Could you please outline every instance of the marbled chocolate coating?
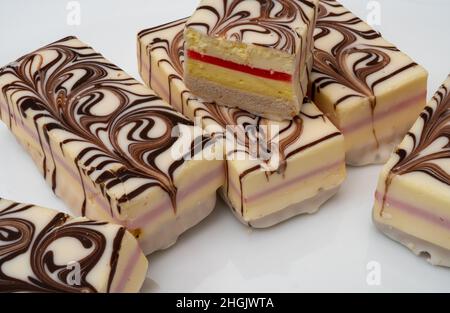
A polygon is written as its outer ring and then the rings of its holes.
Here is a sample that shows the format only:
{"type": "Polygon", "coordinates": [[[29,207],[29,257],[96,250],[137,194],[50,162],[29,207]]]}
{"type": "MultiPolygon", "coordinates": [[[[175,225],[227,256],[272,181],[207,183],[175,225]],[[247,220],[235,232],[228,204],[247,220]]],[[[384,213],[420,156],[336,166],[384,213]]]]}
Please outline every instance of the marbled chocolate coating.
{"type": "MultiPolygon", "coordinates": [[[[179,138],[172,136],[172,131],[175,127],[183,125],[190,126],[191,122],[162,101],[151,91],[74,37],[68,37],[22,57],[14,65],[4,67],[0,72],[0,81],[1,91],[7,102],[8,112],[3,111],[3,120],[9,120],[9,126],[13,127],[23,119],[32,119],[44,154],[42,172],[47,176],[48,162],[54,163],[50,172],[53,190],[56,190],[56,175],[57,167],[52,153],[45,153],[44,145],[50,146],[50,132],[64,133],[59,149],[64,153],[64,145],[76,146],[77,154],[74,162],[79,172],[89,176],[102,190],[106,197],[111,196],[107,191],[122,183],[124,192],[117,198],[117,210],[120,215],[120,205],[156,186],[161,188],[170,196],[175,210],[177,189],[174,183],[174,174],[184,163],[183,158],[175,159],[171,158],[170,149],[179,138]]],[[[204,143],[207,138],[194,138],[196,143],[204,143]]],[[[85,214],[86,196],[81,211],[85,214]]],[[[193,152],[196,147],[192,141],[193,152]]]]}
{"type": "Polygon", "coordinates": [[[229,40],[275,49],[292,54],[296,53],[300,43],[298,31],[300,27],[308,27],[316,21],[310,18],[317,15],[309,13],[315,11],[317,7],[317,0],[203,0],[192,16],[185,25],[210,36],[222,37],[229,40]]]}
{"type": "MultiPolygon", "coordinates": [[[[335,85],[347,88],[345,94],[334,101],[335,108],[346,101],[355,98],[368,98],[372,111],[372,118],[376,105],[377,87],[392,78],[418,65],[408,58],[394,46],[382,38],[381,34],[374,30],[335,0],[320,0],[319,13],[315,34],[314,64],[312,74],[312,97],[315,98],[315,94],[320,92],[329,85],[335,85]],[[405,58],[401,61],[392,61],[399,58],[405,58]]],[[[375,139],[377,138],[374,130],[375,139]]]]}
{"type": "Polygon", "coordinates": [[[426,174],[446,185],[450,186],[450,169],[444,166],[442,161],[450,162],[450,76],[445,84],[443,84],[420,115],[419,119],[421,122],[420,130],[412,129],[407,135],[408,143],[407,147],[399,149],[395,152],[399,159],[391,171],[394,175],[401,175],[413,172],[421,172],[426,174]]]}
{"type": "Polygon", "coordinates": [[[94,272],[100,261],[106,254],[110,253],[108,286],[106,291],[110,291],[117,264],[118,253],[125,230],[121,227],[116,227],[117,229],[113,244],[108,244],[102,229],[108,223],[83,220],[71,221],[69,215],[31,205],[20,204],[0,199],[0,292],[99,292],[89,281],[95,276],[94,272]],[[80,274],[79,272],[80,281],[76,284],[70,284],[68,279],[72,269],[65,264],[58,263],[58,258],[65,253],[54,246],[54,244],[68,239],[72,241],[65,241],[65,245],[69,242],[73,244],[73,240],[79,243],[80,248],[77,259],[70,261],[79,263],[80,274]]]}

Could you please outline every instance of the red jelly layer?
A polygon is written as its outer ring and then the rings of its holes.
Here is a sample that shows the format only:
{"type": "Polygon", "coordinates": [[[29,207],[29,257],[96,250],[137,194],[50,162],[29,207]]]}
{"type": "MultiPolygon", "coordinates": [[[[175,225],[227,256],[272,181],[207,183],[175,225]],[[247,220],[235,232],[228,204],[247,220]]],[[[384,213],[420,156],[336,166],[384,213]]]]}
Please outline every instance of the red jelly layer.
{"type": "Polygon", "coordinates": [[[255,68],[249,66],[236,63],[231,61],[225,60],[215,57],[202,54],[192,50],[188,50],[187,55],[188,57],[198,61],[214,65],[233,70],[265,78],[279,81],[290,82],[292,81],[292,75],[286,73],[268,70],[255,68]]]}

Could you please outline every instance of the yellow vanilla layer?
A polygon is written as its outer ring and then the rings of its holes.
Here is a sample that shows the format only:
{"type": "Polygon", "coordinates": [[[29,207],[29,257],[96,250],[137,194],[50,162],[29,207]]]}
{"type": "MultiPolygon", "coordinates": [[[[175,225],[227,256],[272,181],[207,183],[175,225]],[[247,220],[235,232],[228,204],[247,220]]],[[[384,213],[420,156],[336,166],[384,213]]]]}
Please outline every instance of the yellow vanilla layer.
{"type": "MultiPolygon", "coordinates": [[[[143,47],[146,45],[141,45],[141,56],[139,59],[140,74],[146,85],[151,87],[158,95],[168,102],[180,112],[190,119],[193,120],[203,113],[197,107],[203,105],[196,101],[194,105],[189,104],[193,101],[191,93],[185,93],[186,87],[182,78],[178,78],[172,66],[166,62],[160,62],[158,61],[167,58],[167,54],[160,49],[151,50],[151,57],[147,56],[147,52],[143,47]]],[[[216,123],[207,118],[204,122],[203,128],[206,128],[216,123]]],[[[293,95],[295,91],[291,89],[292,85],[288,83],[273,81],[287,87],[293,95]]],[[[258,77],[242,73],[242,76],[246,75],[247,77],[251,76],[252,85],[258,77]]],[[[258,95],[264,95],[263,93],[267,88],[264,87],[257,92],[258,95]]],[[[211,132],[220,132],[222,129],[216,129],[211,132]]],[[[268,83],[261,78],[265,87],[268,83]]],[[[274,93],[272,92],[267,96],[274,97],[274,93]]],[[[272,89],[273,82],[267,87],[272,89]]],[[[215,73],[214,70],[210,70],[209,73],[215,73]]],[[[223,76],[229,76],[235,73],[231,73],[223,76]]],[[[218,68],[217,66],[209,65],[212,67],[218,68]]],[[[292,96],[289,101],[295,99],[292,96]]],[[[191,62],[187,60],[186,64],[191,62]]],[[[228,72],[234,72],[229,69],[228,72]]],[[[203,114],[208,116],[208,113],[203,114]]]]}
{"type": "MultiPolygon", "coordinates": [[[[293,157],[289,159],[287,168],[284,174],[272,173],[267,179],[265,171],[258,170],[253,172],[242,179],[242,188],[244,197],[244,219],[249,221],[263,217],[281,210],[289,206],[303,201],[313,197],[322,189],[326,190],[335,188],[341,184],[345,178],[346,174],[345,164],[343,158],[344,153],[343,148],[343,137],[339,136],[327,140],[311,148],[304,150],[293,157]],[[245,199],[251,199],[254,195],[263,193],[267,189],[267,196],[262,196],[250,202],[245,199]],[[282,184],[287,184],[278,190],[271,190],[282,184]],[[315,173],[318,169],[330,167],[329,169],[315,173]],[[304,176],[304,179],[297,179],[304,176]]],[[[229,199],[234,208],[240,212],[241,206],[241,201],[239,176],[243,171],[238,161],[228,161],[228,172],[230,183],[229,194],[229,199]]]]}
{"type": "Polygon", "coordinates": [[[373,135],[373,129],[374,127],[378,139],[382,141],[383,138],[392,138],[396,133],[403,137],[416,119],[426,104],[427,74],[419,68],[405,72],[410,74],[410,76],[401,76],[399,80],[406,79],[402,84],[397,80],[390,85],[385,86],[382,90],[377,89],[376,105],[374,113],[375,117],[375,121],[373,125],[371,121],[372,115],[372,109],[368,98],[362,98],[354,97],[334,107],[337,94],[346,95],[345,87],[335,85],[331,85],[327,88],[327,92],[316,93],[315,102],[318,106],[332,121],[339,128],[344,131],[346,146],[346,151],[357,150],[370,144],[377,145],[373,135]],[[406,99],[410,99],[423,94],[423,98],[410,104],[405,104],[409,107],[394,111],[393,106],[402,102],[406,99]],[[354,130],[345,131],[345,129],[349,129],[356,123],[363,120],[369,120],[366,126],[358,128],[354,130]],[[381,113],[382,117],[378,117],[381,113]]]}
{"type": "Polygon", "coordinates": [[[450,196],[448,192],[448,187],[429,176],[420,172],[416,172],[394,176],[388,190],[386,203],[381,214],[382,198],[385,190],[386,174],[389,167],[394,161],[395,155],[388,163],[381,174],[377,190],[378,196],[376,199],[373,213],[375,221],[391,226],[416,237],[430,242],[450,250],[450,230],[444,226],[438,224],[443,220],[450,221],[450,196]],[[431,215],[436,221],[430,220],[431,215]],[[396,207],[401,205],[397,202],[401,202],[402,207],[396,207]]]}
{"type": "Polygon", "coordinates": [[[261,69],[272,70],[292,74],[294,73],[296,66],[296,56],[288,53],[282,52],[278,50],[227,40],[221,37],[210,37],[196,31],[191,28],[187,28],[184,34],[185,44],[185,49],[195,51],[204,54],[241,64],[250,66],[261,69]]]}
{"type": "Polygon", "coordinates": [[[205,80],[214,82],[223,86],[251,93],[284,99],[290,101],[294,98],[294,91],[292,87],[292,83],[268,79],[218,66],[191,59],[187,59],[185,66],[185,70],[188,75],[205,80]]]}

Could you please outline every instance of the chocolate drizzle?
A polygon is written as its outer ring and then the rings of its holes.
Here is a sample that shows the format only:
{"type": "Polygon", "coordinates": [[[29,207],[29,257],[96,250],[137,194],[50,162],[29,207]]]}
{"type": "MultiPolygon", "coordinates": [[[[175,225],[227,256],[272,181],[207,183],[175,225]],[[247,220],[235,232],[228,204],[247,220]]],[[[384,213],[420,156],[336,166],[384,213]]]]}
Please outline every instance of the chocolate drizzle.
{"type": "Polygon", "coordinates": [[[310,25],[314,23],[304,9],[315,10],[316,5],[315,1],[307,0],[261,0],[253,1],[231,0],[218,0],[216,1],[203,1],[186,25],[202,32],[210,36],[224,37],[229,40],[275,49],[289,53],[294,55],[300,45],[300,36],[296,31],[297,25],[310,25]]]}
{"type": "MultiPolygon", "coordinates": [[[[225,168],[228,175],[229,157],[237,153],[242,153],[255,157],[249,147],[249,132],[239,131],[249,125],[259,133],[267,127],[275,124],[268,120],[239,109],[220,106],[206,102],[192,95],[183,82],[184,46],[183,31],[187,18],[176,21],[153,28],[141,31],[138,35],[140,46],[138,50],[147,52],[148,64],[152,65],[152,53],[158,53],[157,69],[151,68],[150,73],[142,71],[142,62],[141,65],[141,74],[148,78],[148,83],[155,86],[164,82],[153,81],[152,75],[159,71],[165,71],[167,75],[167,90],[169,94],[170,104],[185,112],[192,119],[200,119],[204,124],[217,126],[218,131],[212,135],[220,138],[224,136],[227,126],[239,126],[234,134],[238,145],[237,149],[228,152],[225,168]],[[172,89],[175,84],[183,87],[180,93],[180,98],[176,99],[172,93],[172,89]],[[163,65],[170,65],[172,70],[163,69],[163,65]]],[[[290,121],[275,123],[280,128],[278,133],[271,136],[264,134],[251,134],[260,138],[266,138],[265,146],[270,147],[273,139],[277,138],[280,161],[278,169],[272,172],[266,172],[267,180],[272,175],[276,173],[284,175],[287,169],[288,159],[294,157],[298,153],[321,143],[333,137],[340,136],[341,132],[334,132],[326,135],[309,144],[302,144],[302,137],[305,120],[323,119],[324,124],[327,120],[323,114],[308,114],[304,109],[300,115],[290,121]]],[[[242,183],[246,176],[261,169],[265,162],[260,160],[259,165],[252,165],[240,174],[239,178],[241,198],[241,211],[243,210],[245,200],[243,196],[242,183]]],[[[230,189],[228,176],[223,190],[228,194],[230,189]]],[[[310,101],[305,98],[305,102],[310,101]]]]}
{"type": "MultiPolygon", "coordinates": [[[[396,75],[418,65],[412,62],[392,72],[385,71],[386,67],[391,64],[391,53],[400,52],[397,48],[387,43],[380,45],[381,34],[372,29],[335,0],[320,0],[319,15],[316,27],[316,32],[314,37],[316,41],[338,34],[340,40],[326,50],[322,49],[320,45],[316,44],[314,55],[313,77],[312,88],[313,99],[327,86],[335,84],[347,87],[349,91],[334,103],[335,108],[342,103],[352,98],[366,98],[370,104],[372,116],[372,126],[376,107],[376,87],[396,75]],[[374,74],[378,74],[379,78],[373,80],[374,74]]],[[[373,135],[378,146],[379,144],[375,129],[373,127],[373,135]]],[[[330,41],[335,39],[331,37],[330,41]]]]}
{"type": "MultiPolygon", "coordinates": [[[[107,239],[99,229],[107,223],[102,222],[70,220],[69,216],[49,210],[32,206],[15,203],[0,199],[0,292],[99,292],[88,282],[88,277],[104,255],[107,243],[107,239]],[[65,240],[69,238],[79,241],[84,251],[80,258],[72,261],[78,263],[80,270],[80,281],[75,284],[70,284],[69,277],[73,269],[68,267],[68,264],[57,264],[57,255],[62,253],[52,245],[61,240],[65,240]],[[30,267],[21,269],[16,272],[7,266],[10,262],[14,262],[19,257],[27,261],[26,266],[30,267]],[[30,273],[24,278],[20,278],[23,273],[30,273]],[[44,225],[38,224],[47,220],[44,225]]],[[[110,281],[114,277],[118,251],[123,237],[119,237],[118,244],[114,243],[112,250],[110,281]]],[[[118,234],[123,234],[120,227],[118,234]]]]}
{"type": "MultiPolygon", "coordinates": [[[[175,211],[177,189],[174,183],[174,174],[183,164],[183,160],[174,160],[165,168],[161,168],[157,161],[160,156],[166,153],[178,139],[172,136],[172,130],[179,125],[193,125],[190,121],[165,104],[156,96],[99,54],[73,37],[68,37],[29,54],[18,60],[17,66],[4,68],[0,74],[0,78],[12,81],[2,87],[2,92],[12,116],[17,109],[22,119],[32,119],[43,154],[42,170],[46,178],[50,171],[50,181],[53,191],[57,188],[57,166],[55,161],[51,133],[55,132],[62,133],[65,139],[59,143],[60,153],[65,154],[65,146],[77,147],[77,155],[74,164],[80,176],[80,182],[85,189],[84,176],[88,176],[101,187],[104,195],[110,202],[112,216],[114,207],[117,203],[117,212],[121,214],[121,205],[154,187],[160,187],[169,195],[175,211]],[[135,181],[126,188],[122,188],[127,191],[113,203],[108,190],[119,184],[125,184],[129,181],[135,181]]],[[[86,190],[81,210],[86,215],[86,190]]]]}
{"type": "Polygon", "coordinates": [[[380,214],[381,215],[385,206],[388,191],[393,179],[397,175],[403,175],[415,172],[421,172],[450,187],[450,173],[448,167],[443,166],[443,162],[450,162],[450,75],[447,82],[443,84],[433,98],[420,115],[419,120],[421,124],[419,128],[413,128],[406,136],[405,140],[400,147],[395,152],[398,158],[398,160],[390,171],[386,179],[382,207],[380,214]]]}

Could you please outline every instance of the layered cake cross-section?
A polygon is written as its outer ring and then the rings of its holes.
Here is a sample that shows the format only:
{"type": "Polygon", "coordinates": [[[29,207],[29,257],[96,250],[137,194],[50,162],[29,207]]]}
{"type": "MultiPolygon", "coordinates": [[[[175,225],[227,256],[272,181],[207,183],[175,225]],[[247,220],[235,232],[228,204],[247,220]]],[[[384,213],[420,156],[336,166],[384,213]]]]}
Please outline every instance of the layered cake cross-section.
{"type": "Polygon", "coordinates": [[[300,114],[292,120],[287,120],[278,122],[259,117],[240,109],[221,106],[203,100],[192,94],[183,81],[184,45],[183,35],[186,19],[141,31],[138,36],[138,55],[140,72],[144,81],[179,111],[202,126],[206,132],[215,137],[226,137],[226,147],[229,137],[236,139],[230,147],[223,149],[226,166],[226,181],[221,190],[223,197],[239,220],[252,227],[258,228],[269,227],[299,214],[316,212],[323,203],[335,194],[346,175],[344,141],[341,133],[309,100],[304,103],[300,114]],[[255,139],[270,149],[262,149],[266,154],[258,155],[251,146],[255,139]]]}
{"type": "Polygon", "coordinates": [[[186,23],[186,28],[184,33],[185,47],[184,81],[192,93],[208,101],[214,101],[220,105],[240,108],[261,116],[277,120],[291,119],[298,114],[307,91],[308,79],[311,70],[314,27],[317,19],[318,0],[202,0],[196,10],[186,23]]]}
{"type": "Polygon", "coordinates": [[[380,178],[377,190],[373,216],[374,221],[379,229],[393,239],[400,242],[418,255],[425,255],[431,264],[450,267],[450,75],[448,78],[425,108],[416,122],[383,169],[380,178]]]}
{"type": "Polygon", "coordinates": [[[385,39],[376,31],[335,0],[320,0],[319,13],[314,39],[314,64],[311,76],[311,91],[313,100],[344,134],[346,145],[346,159],[348,164],[358,166],[376,163],[385,163],[393,150],[400,142],[426,104],[427,84],[428,75],[425,69],[385,39]]]}
{"type": "Polygon", "coordinates": [[[124,227],[99,221],[93,221],[82,217],[78,218],[73,218],[63,213],[37,206],[13,202],[8,200],[0,199],[0,292],[44,292],[97,293],[138,292],[146,276],[148,263],[136,240],[124,227]]]}
{"type": "Polygon", "coordinates": [[[162,100],[151,90],[128,75],[91,48],[74,37],[68,37],[31,53],[0,69],[0,106],[1,118],[32,157],[54,192],[63,199],[75,213],[94,219],[105,220],[123,225],[136,236],[146,254],[169,246],[174,243],[179,235],[205,218],[214,209],[217,189],[224,183],[223,162],[203,156],[203,148],[211,140],[200,129],[162,100]]]}

